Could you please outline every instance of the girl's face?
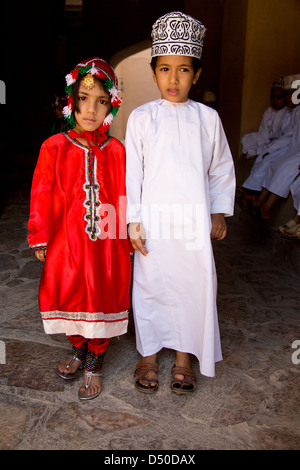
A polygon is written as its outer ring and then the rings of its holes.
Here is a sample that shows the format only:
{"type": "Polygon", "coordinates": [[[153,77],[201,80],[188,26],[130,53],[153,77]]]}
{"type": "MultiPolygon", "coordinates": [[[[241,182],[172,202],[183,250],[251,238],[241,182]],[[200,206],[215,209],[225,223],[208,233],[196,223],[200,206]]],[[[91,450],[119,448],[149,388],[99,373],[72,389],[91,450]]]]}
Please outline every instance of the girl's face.
{"type": "Polygon", "coordinates": [[[162,56],[158,57],[156,67],[153,73],[154,80],[157,84],[161,94],[161,98],[165,99],[174,103],[178,103],[187,101],[190,89],[191,89],[192,85],[196,83],[201,73],[201,69],[194,73],[193,62],[191,57],[175,55],[170,55],[168,56],[162,56]]]}
{"type": "Polygon", "coordinates": [[[87,131],[92,132],[98,129],[102,124],[110,109],[110,96],[101,86],[99,82],[95,79],[95,86],[91,89],[85,88],[81,82],[78,93],[78,98],[79,112],[75,111],[76,126],[75,129],[80,132],[87,131]]]}

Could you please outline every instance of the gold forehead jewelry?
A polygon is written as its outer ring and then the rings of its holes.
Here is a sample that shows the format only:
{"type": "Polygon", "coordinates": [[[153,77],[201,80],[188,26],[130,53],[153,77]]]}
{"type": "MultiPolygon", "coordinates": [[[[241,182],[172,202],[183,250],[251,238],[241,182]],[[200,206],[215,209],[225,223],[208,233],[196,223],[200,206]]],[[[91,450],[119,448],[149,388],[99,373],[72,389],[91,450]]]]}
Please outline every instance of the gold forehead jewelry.
{"type": "Polygon", "coordinates": [[[81,83],[82,83],[83,87],[87,88],[85,89],[90,89],[94,88],[95,84],[95,80],[94,76],[89,73],[84,77],[84,78],[81,83]]]}

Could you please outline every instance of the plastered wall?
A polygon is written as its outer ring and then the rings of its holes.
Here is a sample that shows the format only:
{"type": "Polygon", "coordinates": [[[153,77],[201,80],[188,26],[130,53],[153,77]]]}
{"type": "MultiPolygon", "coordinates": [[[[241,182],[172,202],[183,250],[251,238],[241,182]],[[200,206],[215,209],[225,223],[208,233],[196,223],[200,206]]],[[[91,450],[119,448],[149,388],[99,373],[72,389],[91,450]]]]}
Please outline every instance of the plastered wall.
{"type": "Polygon", "coordinates": [[[224,6],[220,92],[220,112],[234,157],[238,158],[240,151],[240,137],[245,133],[257,130],[264,111],[269,104],[269,95],[272,82],[278,77],[291,74],[300,73],[300,36],[299,32],[300,0],[238,0],[225,0],[224,6]]]}

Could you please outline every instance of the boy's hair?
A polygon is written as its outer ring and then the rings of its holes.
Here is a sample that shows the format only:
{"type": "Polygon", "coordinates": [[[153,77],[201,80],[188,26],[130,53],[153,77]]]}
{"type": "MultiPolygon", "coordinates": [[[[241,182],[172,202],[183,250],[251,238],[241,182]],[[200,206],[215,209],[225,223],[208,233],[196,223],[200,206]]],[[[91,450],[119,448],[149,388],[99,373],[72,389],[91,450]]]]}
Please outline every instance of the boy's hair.
{"type": "Polygon", "coordinates": [[[285,96],[286,98],[287,94],[287,90],[286,90],[283,88],[275,86],[272,86],[270,93],[271,97],[273,95],[273,91],[276,89],[280,89],[282,92],[283,96],[285,96]]]}
{"type": "MultiPolygon", "coordinates": [[[[74,112],[80,113],[78,98],[79,90],[81,81],[85,78],[85,74],[84,76],[79,77],[75,83],[73,85],[73,90],[74,108],[74,112]]],[[[99,84],[103,90],[108,96],[111,99],[110,94],[107,88],[103,79],[96,77],[93,78],[98,81],[99,84]]],[[[111,105],[108,112],[109,113],[111,109],[111,105]]]]}
{"type": "MultiPolygon", "coordinates": [[[[202,68],[202,62],[200,59],[193,57],[192,58],[192,64],[194,72],[195,75],[198,71],[198,70],[202,68]]],[[[153,70],[154,74],[155,73],[155,69],[157,64],[157,60],[159,56],[154,56],[156,57],[152,57],[150,65],[153,70]]]]}

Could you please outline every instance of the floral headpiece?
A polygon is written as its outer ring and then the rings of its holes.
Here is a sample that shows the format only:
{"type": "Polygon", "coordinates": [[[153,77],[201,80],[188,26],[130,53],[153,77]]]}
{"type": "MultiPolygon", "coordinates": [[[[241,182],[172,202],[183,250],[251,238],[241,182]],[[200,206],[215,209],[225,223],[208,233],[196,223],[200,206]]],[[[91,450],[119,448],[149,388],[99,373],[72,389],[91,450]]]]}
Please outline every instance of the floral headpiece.
{"type": "Polygon", "coordinates": [[[85,60],[80,63],[65,77],[66,81],[66,85],[65,89],[67,97],[67,105],[63,109],[64,118],[66,119],[72,128],[76,125],[73,109],[74,107],[73,86],[79,77],[87,74],[104,80],[105,85],[111,96],[111,104],[112,108],[110,114],[107,115],[101,127],[105,133],[107,131],[113,119],[116,115],[122,101],[122,98],[118,96],[119,91],[117,78],[113,69],[107,62],[100,58],[97,57],[85,60]]]}

